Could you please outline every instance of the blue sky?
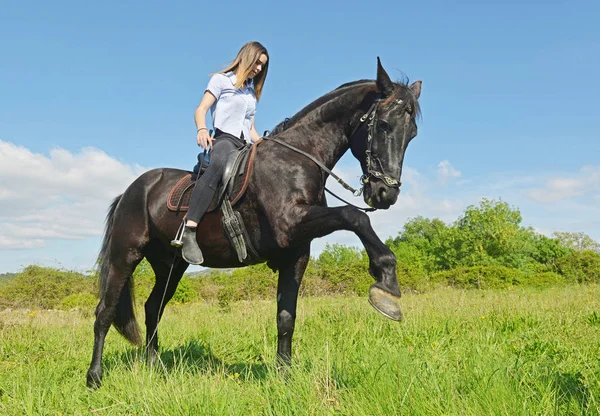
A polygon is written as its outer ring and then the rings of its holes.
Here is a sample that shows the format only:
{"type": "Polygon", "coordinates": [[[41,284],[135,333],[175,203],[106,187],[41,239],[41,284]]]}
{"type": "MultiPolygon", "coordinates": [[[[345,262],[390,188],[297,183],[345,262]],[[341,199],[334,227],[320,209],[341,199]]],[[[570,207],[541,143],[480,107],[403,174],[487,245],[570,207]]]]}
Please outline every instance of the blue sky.
{"type": "MultiPolygon", "coordinates": [[[[192,169],[197,151],[193,114],[211,74],[223,67],[247,40],[259,40],[271,54],[270,72],[257,113],[257,131],[267,130],[315,99],[345,82],[375,77],[377,55],[392,77],[423,81],[420,133],[407,150],[401,200],[389,211],[372,214],[373,225],[382,239],[396,234],[407,219],[419,215],[454,221],[467,205],[477,204],[481,197],[501,199],[521,210],[525,224],[549,235],[554,231],[581,231],[600,241],[600,143],[597,124],[600,49],[600,3],[591,1],[429,2],[374,1],[354,4],[344,1],[317,2],[309,0],[288,5],[282,2],[112,2],[1,2],[0,26],[0,272],[15,271],[34,263],[86,270],[93,267],[108,203],[145,169],[164,166],[192,169]]],[[[315,242],[315,254],[328,243],[360,244],[352,234],[341,232],[315,242]]],[[[348,155],[336,169],[357,186],[358,164],[348,155]]]]}

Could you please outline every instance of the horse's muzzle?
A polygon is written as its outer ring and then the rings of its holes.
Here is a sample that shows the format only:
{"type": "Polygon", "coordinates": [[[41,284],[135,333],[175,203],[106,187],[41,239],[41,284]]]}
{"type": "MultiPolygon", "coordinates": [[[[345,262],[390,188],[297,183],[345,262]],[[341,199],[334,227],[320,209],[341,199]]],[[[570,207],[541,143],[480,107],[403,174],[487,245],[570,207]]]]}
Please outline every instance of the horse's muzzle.
{"type": "Polygon", "coordinates": [[[381,209],[388,209],[392,205],[396,203],[400,192],[400,187],[391,187],[387,185],[382,181],[378,179],[372,180],[365,184],[363,192],[365,203],[374,208],[381,209]]]}

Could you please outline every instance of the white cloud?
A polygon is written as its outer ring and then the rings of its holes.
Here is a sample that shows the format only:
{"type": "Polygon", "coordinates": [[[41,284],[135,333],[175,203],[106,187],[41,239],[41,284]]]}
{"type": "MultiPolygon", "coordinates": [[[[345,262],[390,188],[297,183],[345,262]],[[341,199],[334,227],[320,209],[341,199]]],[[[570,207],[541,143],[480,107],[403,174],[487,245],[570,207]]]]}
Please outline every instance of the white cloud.
{"type": "Polygon", "coordinates": [[[462,175],[461,171],[454,168],[448,160],[444,160],[439,163],[437,167],[438,175],[438,182],[444,185],[447,184],[449,180],[460,177],[462,175]]]}
{"type": "Polygon", "coordinates": [[[22,249],[43,247],[49,239],[74,240],[101,235],[105,214],[112,198],[123,192],[134,179],[145,170],[138,166],[131,166],[123,163],[94,148],[85,148],[75,154],[64,149],[56,148],[51,150],[49,155],[37,154],[24,147],[0,140],[0,249],[22,249]]]}
{"type": "Polygon", "coordinates": [[[576,174],[570,174],[563,176],[557,176],[549,178],[545,181],[544,186],[529,189],[526,194],[535,201],[543,203],[556,202],[554,201],[565,200],[575,196],[581,196],[598,191],[600,188],[600,166],[585,166],[576,174]]]}
{"type": "Polygon", "coordinates": [[[42,247],[44,246],[44,241],[41,239],[26,240],[18,239],[13,239],[3,235],[0,235],[0,249],[26,249],[42,247]]]}

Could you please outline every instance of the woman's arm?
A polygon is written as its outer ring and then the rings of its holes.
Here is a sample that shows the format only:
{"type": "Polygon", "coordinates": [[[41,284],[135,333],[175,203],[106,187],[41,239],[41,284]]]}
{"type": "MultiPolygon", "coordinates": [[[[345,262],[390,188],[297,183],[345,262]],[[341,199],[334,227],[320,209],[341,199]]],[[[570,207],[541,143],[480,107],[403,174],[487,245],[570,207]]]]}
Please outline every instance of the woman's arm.
{"type": "Polygon", "coordinates": [[[206,91],[200,103],[194,113],[194,117],[197,130],[197,141],[198,145],[205,149],[210,145],[211,148],[213,139],[209,135],[206,125],[206,116],[209,108],[215,103],[216,99],[214,95],[210,92],[206,91]]]}
{"type": "Polygon", "coordinates": [[[254,142],[258,141],[261,137],[257,132],[255,129],[254,120],[253,120],[251,128],[251,141],[254,142]]]}

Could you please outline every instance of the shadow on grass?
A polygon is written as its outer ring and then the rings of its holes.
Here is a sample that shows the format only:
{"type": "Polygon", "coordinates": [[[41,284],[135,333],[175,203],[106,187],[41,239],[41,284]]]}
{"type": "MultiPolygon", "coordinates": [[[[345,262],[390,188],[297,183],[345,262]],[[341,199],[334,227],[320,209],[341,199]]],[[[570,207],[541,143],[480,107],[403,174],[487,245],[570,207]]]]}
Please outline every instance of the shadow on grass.
{"type": "Polygon", "coordinates": [[[579,372],[575,373],[556,373],[555,375],[554,384],[558,395],[557,399],[559,407],[569,407],[571,403],[576,403],[580,410],[584,410],[589,409],[590,392],[583,381],[583,375],[579,372]]]}
{"type": "MultiPolygon", "coordinates": [[[[176,373],[203,374],[224,374],[229,377],[243,382],[261,380],[266,379],[269,373],[273,372],[275,368],[257,360],[248,359],[248,362],[227,362],[214,355],[209,345],[197,340],[190,340],[183,345],[159,352],[159,360],[152,366],[154,370],[163,370],[166,375],[176,373]]],[[[114,370],[124,369],[131,372],[135,366],[146,365],[149,369],[151,364],[146,364],[146,355],[145,348],[130,348],[124,352],[106,354],[103,367],[105,377],[109,376],[110,372],[114,370]]]]}

